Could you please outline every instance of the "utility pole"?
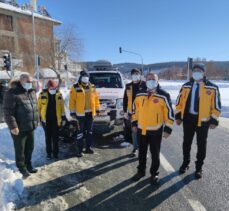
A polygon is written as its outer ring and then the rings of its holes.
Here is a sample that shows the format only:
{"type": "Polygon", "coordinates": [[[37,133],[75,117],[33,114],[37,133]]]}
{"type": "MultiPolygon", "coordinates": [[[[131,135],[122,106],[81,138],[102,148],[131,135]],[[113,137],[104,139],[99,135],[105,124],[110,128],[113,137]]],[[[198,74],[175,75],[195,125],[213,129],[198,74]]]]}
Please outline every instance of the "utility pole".
{"type": "Polygon", "coordinates": [[[192,69],[193,62],[193,58],[188,57],[187,62],[188,67],[187,74],[187,80],[189,80],[190,76],[190,69],[192,69]]]}

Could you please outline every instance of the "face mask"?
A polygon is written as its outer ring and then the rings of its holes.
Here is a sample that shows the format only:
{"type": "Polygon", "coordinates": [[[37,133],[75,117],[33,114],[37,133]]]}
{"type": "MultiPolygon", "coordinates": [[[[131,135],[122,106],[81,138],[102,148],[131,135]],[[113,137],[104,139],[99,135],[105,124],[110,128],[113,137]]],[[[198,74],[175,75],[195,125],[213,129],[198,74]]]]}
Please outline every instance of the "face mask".
{"type": "Polygon", "coordinates": [[[81,79],[83,83],[87,84],[89,81],[89,77],[82,77],[82,79],[81,79]]]}
{"type": "Polygon", "coordinates": [[[199,80],[203,79],[203,73],[199,72],[193,72],[192,76],[195,81],[199,81],[199,80]]]}
{"type": "Polygon", "coordinates": [[[51,95],[55,95],[56,93],[56,89],[51,89],[53,90],[49,90],[49,92],[51,95]]]}
{"type": "Polygon", "coordinates": [[[148,80],[147,82],[146,80],[146,85],[149,90],[157,89],[156,88],[158,84],[157,81],[153,80],[148,80]]]}
{"type": "Polygon", "coordinates": [[[30,82],[26,82],[28,83],[25,83],[22,85],[24,89],[28,91],[28,90],[32,89],[32,83],[30,82]]]}
{"type": "Polygon", "coordinates": [[[132,80],[133,82],[140,81],[141,77],[140,75],[132,75],[132,80]]]}

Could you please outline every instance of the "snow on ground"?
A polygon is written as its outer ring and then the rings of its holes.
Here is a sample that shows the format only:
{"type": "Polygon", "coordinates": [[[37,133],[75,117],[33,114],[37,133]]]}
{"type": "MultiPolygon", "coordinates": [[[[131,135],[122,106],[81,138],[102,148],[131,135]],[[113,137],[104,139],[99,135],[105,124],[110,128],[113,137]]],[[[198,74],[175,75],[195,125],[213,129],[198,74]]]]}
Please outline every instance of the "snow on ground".
{"type": "MultiPolygon", "coordinates": [[[[13,142],[6,124],[0,124],[0,140],[1,144],[0,153],[0,211],[6,211],[14,209],[14,205],[12,202],[16,200],[22,194],[24,186],[22,176],[18,171],[15,165],[14,152],[13,142]]],[[[44,135],[43,131],[40,126],[36,131],[35,149],[33,155],[33,160],[36,161],[35,164],[38,165],[45,162],[45,148],[44,135]]]]}

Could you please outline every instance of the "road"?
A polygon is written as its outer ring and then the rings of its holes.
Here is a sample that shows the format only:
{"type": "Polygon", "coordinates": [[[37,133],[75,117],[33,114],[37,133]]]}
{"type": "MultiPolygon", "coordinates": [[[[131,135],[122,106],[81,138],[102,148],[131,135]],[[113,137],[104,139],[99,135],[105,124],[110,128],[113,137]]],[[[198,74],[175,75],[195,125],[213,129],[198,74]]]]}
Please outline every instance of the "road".
{"type": "MultiPolygon", "coordinates": [[[[165,211],[170,210],[179,211],[203,211],[207,210],[212,211],[229,211],[229,155],[228,151],[229,147],[229,129],[220,126],[215,130],[210,131],[209,135],[207,151],[207,156],[203,171],[203,178],[197,181],[194,176],[194,167],[196,148],[196,144],[193,144],[192,151],[192,160],[191,167],[185,175],[179,175],[178,170],[182,160],[182,153],[181,149],[182,141],[182,127],[175,126],[172,136],[167,140],[163,140],[161,151],[160,182],[157,186],[150,184],[149,176],[149,168],[146,176],[138,182],[134,183],[130,179],[136,172],[137,158],[130,158],[131,147],[124,148],[120,147],[120,142],[115,142],[110,139],[96,139],[95,155],[86,155],[81,159],[74,157],[74,150],[69,150],[69,147],[61,149],[61,160],[54,162],[36,163],[39,167],[39,173],[25,180],[25,190],[21,199],[17,201],[17,208],[20,210],[72,210],[87,211],[95,210],[102,211],[115,210],[138,211],[160,210],[165,211]]],[[[150,161],[148,158],[148,168],[150,161]]]]}

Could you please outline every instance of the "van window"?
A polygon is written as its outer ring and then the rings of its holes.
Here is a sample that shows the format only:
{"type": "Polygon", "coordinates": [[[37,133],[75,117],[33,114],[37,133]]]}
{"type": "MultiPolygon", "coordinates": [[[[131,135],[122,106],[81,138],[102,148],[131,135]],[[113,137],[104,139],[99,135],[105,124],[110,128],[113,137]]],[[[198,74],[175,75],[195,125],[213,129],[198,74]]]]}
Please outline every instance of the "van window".
{"type": "Polygon", "coordinates": [[[96,88],[123,88],[123,85],[122,80],[120,74],[116,73],[90,73],[90,82],[96,86],[96,88]]]}

